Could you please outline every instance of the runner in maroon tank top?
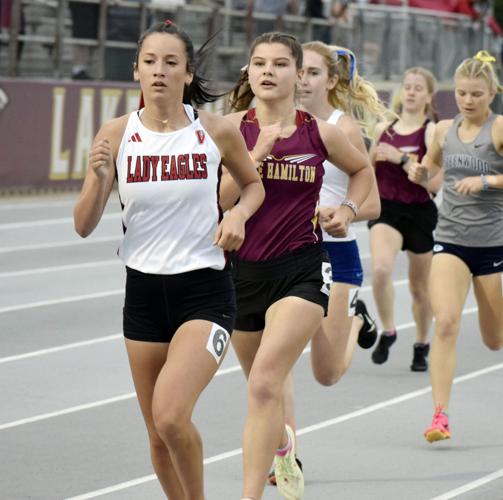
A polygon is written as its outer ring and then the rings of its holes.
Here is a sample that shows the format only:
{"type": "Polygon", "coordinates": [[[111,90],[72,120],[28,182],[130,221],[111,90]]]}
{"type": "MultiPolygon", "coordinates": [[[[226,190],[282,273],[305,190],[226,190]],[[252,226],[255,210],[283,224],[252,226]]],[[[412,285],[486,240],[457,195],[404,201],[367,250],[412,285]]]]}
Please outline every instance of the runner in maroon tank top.
{"type": "MultiPolygon", "coordinates": [[[[257,500],[261,498],[271,463],[274,457],[278,489],[285,498],[302,499],[304,486],[302,473],[295,460],[295,445],[292,429],[284,426],[282,391],[287,376],[309,340],[317,330],[327,309],[331,271],[328,257],[322,249],[317,207],[324,169],[323,163],[326,159],[340,166],[350,177],[347,198],[338,209],[333,209],[322,222],[327,231],[335,236],[344,236],[350,222],[367,196],[373,181],[368,159],[350,143],[339,129],[295,108],[295,92],[302,70],[302,48],[295,38],[279,33],[268,33],[257,38],[251,46],[249,63],[233,93],[233,108],[242,111],[229,115],[229,119],[239,126],[264,184],[266,197],[261,208],[246,224],[247,236],[233,263],[238,309],[238,317],[232,343],[248,378],[248,413],[244,434],[244,475],[243,498],[257,500]],[[254,96],[257,108],[247,110],[254,96]]],[[[235,198],[231,180],[227,178],[222,184],[221,199],[224,208],[229,208],[235,198]]]]}
{"type": "MultiPolygon", "coordinates": [[[[387,362],[390,347],[397,339],[394,317],[394,293],[392,273],[395,260],[399,250],[406,250],[409,262],[409,286],[412,297],[412,310],[416,326],[416,339],[411,371],[426,371],[428,350],[427,337],[432,318],[428,292],[428,283],[433,247],[433,233],[437,218],[437,210],[428,190],[409,181],[407,177],[408,166],[423,157],[433,135],[434,125],[427,117],[434,90],[434,77],[429,71],[418,67],[405,71],[400,96],[399,120],[376,127],[376,139],[370,155],[376,169],[376,175],[381,202],[381,214],[379,218],[369,222],[372,260],[372,281],[374,296],[383,330],[372,356],[373,363],[380,364],[387,362]]],[[[435,192],[439,186],[438,179],[428,187],[435,192]]]]}

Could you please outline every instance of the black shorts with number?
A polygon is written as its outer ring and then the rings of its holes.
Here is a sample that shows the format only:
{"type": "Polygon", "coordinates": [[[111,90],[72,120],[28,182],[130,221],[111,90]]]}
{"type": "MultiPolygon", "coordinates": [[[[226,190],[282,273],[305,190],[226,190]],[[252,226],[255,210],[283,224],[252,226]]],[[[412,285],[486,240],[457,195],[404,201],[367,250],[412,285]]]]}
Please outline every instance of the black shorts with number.
{"type": "Polygon", "coordinates": [[[326,315],[332,277],[330,259],[320,243],[300,248],[276,258],[263,261],[248,261],[235,258],[233,262],[233,276],[236,289],[238,312],[235,328],[242,331],[259,331],[264,329],[266,311],[273,304],[283,298],[290,296],[299,297],[320,305],[326,315]]]}
{"type": "Polygon", "coordinates": [[[177,329],[184,323],[190,320],[207,320],[222,327],[231,335],[237,311],[233,281],[229,268],[220,271],[208,268],[172,275],[146,274],[127,267],[126,292],[123,313],[123,327],[124,335],[127,339],[151,342],[170,342],[177,329]]]}
{"type": "Polygon", "coordinates": [[[394,228],[401,234],[403,239],[402,250],[408,250],[414,253],[420,254],[432,251],[434,242],[433,233],[437,223],[437,207],[433,201],[417,204],[407,204],[399,202],[387,200],[381,198],[381,213],[379,218],[368,222],[369,229],[375,225],[380,223],[388,225],[394,228]]]}

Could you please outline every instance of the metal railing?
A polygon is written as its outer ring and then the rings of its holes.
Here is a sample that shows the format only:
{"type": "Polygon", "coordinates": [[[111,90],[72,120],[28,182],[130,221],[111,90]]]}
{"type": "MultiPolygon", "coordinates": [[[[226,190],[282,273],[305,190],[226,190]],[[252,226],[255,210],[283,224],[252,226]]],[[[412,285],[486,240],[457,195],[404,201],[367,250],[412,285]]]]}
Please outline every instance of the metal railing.
{"type": "MultiPolygon", "coordinates": [[[[359,59],[361,71],[368,79],[396,80],[408,66],[421,65],[431,70],[439,80],[448,80],[461,60],[484,48],[496,52],[500,41],[490,32],[485,23],[475,23],[466,16],[440,12],[409,8],[351,4],[347,22],[288,15],[278,18],[273,15],[256,13],[250,18],[245,11],[232,9],[232,0],[225,0],[225,4],[189,4],[178,7],[175,12],[165,13],[188,32],[196,46],[201,44],[215,32],[220,31],[215,57],[218,73],[212,77],[222,81],[234,81],[246,59],[250,41],[265,25],[293,34],[302,42],[314,39],[322,28],[328,33],[331,42],[352,48],[359,59]]],[[[99,4],[98,35],[96,39],[78,39],[71,36],[71,22],[68,11],[69,0],[13,0],[11,21],[9,31],[0,33],[0,73],[9,76],[35,76],[29,62],[24,61],[30,44],[45,48],[47,55],[38,68],[39,76],[59,78],[68,76],[72,58],[71,49],[75,44],[94,48],[95,76],[99,81],[105,77],[105,56],[107,49],[136,49],[136,40],[126,41],[110,40],[107,33],[107,18],[112,0],[79,0],[89,3],[99,4]],[[25,9],[26,15],[37,6],[47,9],[47,15],[26,21],[29,33],[21,33],[21,10],[25,9]],[[37,34],[37,28],[45,23],[45,34],[37,34]],[[19,45],[24,44],[23,56],[19,59],[19,45]]],[[[140,33],[155,19],[164,15],[147,2],[121,0],[120,7],[136,9],[140,33]]]]}

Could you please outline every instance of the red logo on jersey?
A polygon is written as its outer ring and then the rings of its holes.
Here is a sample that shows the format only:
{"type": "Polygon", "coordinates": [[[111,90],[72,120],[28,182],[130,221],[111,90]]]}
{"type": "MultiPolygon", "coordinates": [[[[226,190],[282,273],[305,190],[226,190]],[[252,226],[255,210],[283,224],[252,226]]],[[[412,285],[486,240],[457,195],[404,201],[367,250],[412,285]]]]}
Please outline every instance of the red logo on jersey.
{"type": "Polygon", "coordinates": [[[142,142],[142,140],[138,132],[134,133],[128,141],[129,142],[142,142]]]}
{"type": "Polygon", "coordinates": [[[205,139],[205,135],[203,130],[197,130],[196,133],[198,140],[200,144],[203,144],[205,139]]]}

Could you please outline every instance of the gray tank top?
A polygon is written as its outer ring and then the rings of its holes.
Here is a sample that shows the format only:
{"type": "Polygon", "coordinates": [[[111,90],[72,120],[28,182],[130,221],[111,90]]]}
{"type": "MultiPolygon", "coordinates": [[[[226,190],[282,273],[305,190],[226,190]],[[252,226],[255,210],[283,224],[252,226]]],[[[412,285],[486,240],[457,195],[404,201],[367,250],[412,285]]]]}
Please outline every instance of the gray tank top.
{"type": "Polygon", "coordinates": [[[446,136],[443,154],[444,182],[443,187],[443,199],[440,206],[438,222],[434,240],[471,247],[503,246],[503,189],[490,188],[468,196],[461,195],[454,188],[455,182],[466,177],[485,175],[503,175],[503,158],[496,150],[493,144],[491,130],[497,115],[491,114],[474,140],[469,143],[463,143],[458,137],[458,129],[463,117],[458,115],[449,129],[446,136]]]}

